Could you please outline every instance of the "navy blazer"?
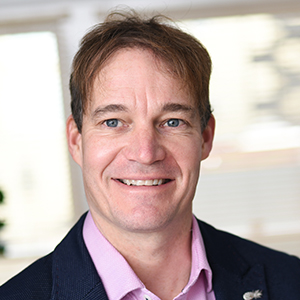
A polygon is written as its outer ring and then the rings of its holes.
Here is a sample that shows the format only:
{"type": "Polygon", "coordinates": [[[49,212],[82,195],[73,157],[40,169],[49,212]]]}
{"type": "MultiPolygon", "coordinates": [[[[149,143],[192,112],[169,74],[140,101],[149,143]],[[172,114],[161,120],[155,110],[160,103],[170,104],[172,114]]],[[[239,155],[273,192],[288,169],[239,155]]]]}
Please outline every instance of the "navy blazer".
{"type": "MultiPolygon", "coordinates": [[[[261,290],[263,294],[261,300],[300,300],[300,259],[277,251],[272,250],[235,236],[218,230],[203,222],[198,221],[205,246],[209,263],[213,273],[213,288],[217,300],[242,300],[245,292],[261,290]]],[[[0,287],[0,300],[52,300],[56,299],[63,300],[108,300],[105,290],[96,270],[83,240],[82,229],[85,216],[84,214],[74,227],[52,253],[38,260],[0,287]]]]}

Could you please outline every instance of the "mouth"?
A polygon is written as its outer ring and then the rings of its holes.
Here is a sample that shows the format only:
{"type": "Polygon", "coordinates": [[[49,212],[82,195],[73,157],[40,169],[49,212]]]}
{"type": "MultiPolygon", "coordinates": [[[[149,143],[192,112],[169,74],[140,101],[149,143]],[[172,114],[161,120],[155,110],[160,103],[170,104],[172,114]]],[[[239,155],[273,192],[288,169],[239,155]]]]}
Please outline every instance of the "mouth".
{"type": "Polygon", "coordinates": [[[123,184],[130,186],[159,186],[167,183],[171,181],[171,179],[162,179],[146,180],[142,180],[124,179],[116,179],[123,184]]]}

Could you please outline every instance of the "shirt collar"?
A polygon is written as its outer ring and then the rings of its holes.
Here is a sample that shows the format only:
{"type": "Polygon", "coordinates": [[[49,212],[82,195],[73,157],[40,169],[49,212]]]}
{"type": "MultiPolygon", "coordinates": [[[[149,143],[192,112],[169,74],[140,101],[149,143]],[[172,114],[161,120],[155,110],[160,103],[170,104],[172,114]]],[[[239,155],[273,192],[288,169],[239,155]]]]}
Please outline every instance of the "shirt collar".
{"type": "Polygon", "coordinates": [[[188,283],[184,290],[188,289],[196,282],[200,275],[201,271],[205,272],[207,292],[212,292],[212,271],[210,267],[208,262],[205,248],[203,239],[200,230],[197,220],[193,215],[192,232],[193,230],[192,237],[192,262],[190,278],[188,283]]]}
{"type": "Polygon", "coordinates": [[[96,269],[101,279],[109,299],[115,300],[120,299],[126,295],[126,294],[135,289],[144,287],[143,283],[138,278],[123,256],[119,253],[101,233],[96,226],[90,212],[89,212],[86,217],[83,228],[83,238],[96,269]]]}
{"type": "MultiPolygon", "coordinates": [[[[136,289],[145,288],[144,284],[139,279],[125,259],[110,243],[101,233],[96,226],[90,212],[89,212],[86,217],[83,228],[83,236],[85,244],[91,257],[97,271],[103,283],[109,299],[116,300],[122,299],[126,294],[136,289]]],[[[188,283],[182,292],[185,293],[193,286],[199,277],[202,270],[205,272],[207,291],[209,293],[212,289],[212,272],[207,259],[204,244],[196,218],[193,216],[192,231],[192,264],[190,278],[188,283]]]]}

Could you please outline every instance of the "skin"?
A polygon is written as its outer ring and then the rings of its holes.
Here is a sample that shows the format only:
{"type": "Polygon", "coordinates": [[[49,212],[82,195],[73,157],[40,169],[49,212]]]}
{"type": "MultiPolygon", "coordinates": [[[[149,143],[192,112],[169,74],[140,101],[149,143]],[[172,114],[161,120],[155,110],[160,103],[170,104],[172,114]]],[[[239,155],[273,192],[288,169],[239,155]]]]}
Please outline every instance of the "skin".
{"type": "Polygon", "coordinates": [[[138,49],[122,49],[115,54],[101,70],[94,83],[91,101],[83,118],[82,133],[79,132],[71,115],[67,122],[67,133],[69,150],[73,158],[80,166],[82,170],[86,194],[91,213],[98,228],[103,234],[127,260],[135,272],[148,288],[162,299],[173,299],[188,282],[191,264],[191,245],[192,201],[198,181],[201,160],[207,158],[211,150],[215,125],[213,116],[207,126],[202,132],[200,125],[200,119],[194,102],[179,80],[170,76],[165,65],[154,57],[150,51],[138,49]],[[131,186],[124,184],[123,179],[142,180],[143,186],[131,186]],[[162,179],[164,184],[152,185],[154,179],[162,179]],[[182,273],[175,272],[181,264],[182,273]]]}

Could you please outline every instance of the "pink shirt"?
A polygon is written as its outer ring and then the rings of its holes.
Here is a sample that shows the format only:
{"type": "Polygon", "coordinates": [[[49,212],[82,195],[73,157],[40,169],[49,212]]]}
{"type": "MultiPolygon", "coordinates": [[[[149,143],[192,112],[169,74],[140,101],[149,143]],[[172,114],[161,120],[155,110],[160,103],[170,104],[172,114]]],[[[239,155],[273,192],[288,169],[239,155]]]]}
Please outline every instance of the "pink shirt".
{"type": "MultiPolygon", "coordinates": [[[[99,275],[100,276],[109,299],[114,300],[161,300],[155,295],[149,291],[139,279],[122,255],[110,244],[97,228],[89,211],[85,220],[83,230],[83,238],[93,262],[99,275]]],[[[192,264],[189,282],[179,295],[174,298],[174,300],[215,300],[215,296],[212,287],[212,272],[207,260],[203,241],[196,218],[193,216],[193,223],[192,227],[193,231],[192,240],[192,264]]],[[[180,272],[180,266],[177,271],[180,272]]]]}

